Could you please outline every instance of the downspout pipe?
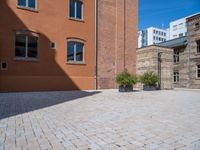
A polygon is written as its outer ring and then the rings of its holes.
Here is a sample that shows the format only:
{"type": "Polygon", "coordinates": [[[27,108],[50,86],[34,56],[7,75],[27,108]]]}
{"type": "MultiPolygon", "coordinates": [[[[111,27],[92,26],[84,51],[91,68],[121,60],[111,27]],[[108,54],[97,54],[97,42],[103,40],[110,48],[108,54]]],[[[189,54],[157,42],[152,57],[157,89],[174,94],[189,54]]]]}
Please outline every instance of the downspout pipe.
{"type": "Polygon", "coordinates": [[[97,0],[95,0],[95,10],[94,25],[94,89],[97,90],[97,0]]]}

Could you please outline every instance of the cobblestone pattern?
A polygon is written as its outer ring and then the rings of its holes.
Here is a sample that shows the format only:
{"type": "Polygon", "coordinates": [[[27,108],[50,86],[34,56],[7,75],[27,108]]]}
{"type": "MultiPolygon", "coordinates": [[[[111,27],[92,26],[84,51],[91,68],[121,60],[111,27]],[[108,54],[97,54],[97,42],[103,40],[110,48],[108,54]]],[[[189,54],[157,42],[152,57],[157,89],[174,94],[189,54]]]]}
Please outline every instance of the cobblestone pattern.
{"type": "Polygon", "coordinates": [[[200,150],[200,91],[191,90],[179,91],[165,91],[145,92],[119,93],[115,90],[106,90],[99,93],[83,94],[78,98],[74,98],[81,92],[56,92],[34,93],[18,93],[0,94],[0,150],[176,150],[200,150]]]}

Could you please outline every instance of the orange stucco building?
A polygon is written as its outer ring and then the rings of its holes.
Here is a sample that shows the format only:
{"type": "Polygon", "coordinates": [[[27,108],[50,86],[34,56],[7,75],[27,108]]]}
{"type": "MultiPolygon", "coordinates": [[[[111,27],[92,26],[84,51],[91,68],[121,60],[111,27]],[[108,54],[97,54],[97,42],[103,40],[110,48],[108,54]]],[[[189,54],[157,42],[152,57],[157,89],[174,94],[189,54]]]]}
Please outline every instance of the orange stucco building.
{"type": "Polygon", "coordinates": [[[116,74],[126,68],[133,73],[135,72],[135,54],[137,42],[137,30],[138,18],[137,10],[138,0],[53,0],[49,1],[39,0],[1,0],[0,3],[0,59],[1,63],[0,74],[0,92],[27,91],[71,90],[78,89],[114,88],[117,86],[113,80],[116,74]]]}

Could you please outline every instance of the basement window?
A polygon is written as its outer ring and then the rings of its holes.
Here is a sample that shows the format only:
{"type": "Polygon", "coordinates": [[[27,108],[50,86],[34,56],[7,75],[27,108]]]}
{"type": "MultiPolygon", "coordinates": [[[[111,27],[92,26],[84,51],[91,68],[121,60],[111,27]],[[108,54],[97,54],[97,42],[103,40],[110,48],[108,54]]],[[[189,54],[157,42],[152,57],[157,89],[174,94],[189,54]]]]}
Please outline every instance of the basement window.
{"type": "Polygon", "coordinates": [[[5,60],[1,60],[1,70],[7,70],[8,64],[7,66],[7,61],[5,60]]]}

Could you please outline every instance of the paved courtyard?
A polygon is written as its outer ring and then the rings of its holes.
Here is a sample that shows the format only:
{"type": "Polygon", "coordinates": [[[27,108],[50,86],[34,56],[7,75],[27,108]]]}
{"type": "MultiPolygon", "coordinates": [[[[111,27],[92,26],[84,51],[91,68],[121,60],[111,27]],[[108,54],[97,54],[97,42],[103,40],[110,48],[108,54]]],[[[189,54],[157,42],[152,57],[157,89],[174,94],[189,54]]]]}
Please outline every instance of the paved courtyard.
{"type": "Polygon", "coordinates": [[[59,92],[23,93],[4,93],[0,94],[0,150],[116,150],[176,150],[200,150],[200,90],[185,90],[163,91],[143,92],[123,93],[119,93],[115,90],[103,90],[105,91],[59,92]]]}

